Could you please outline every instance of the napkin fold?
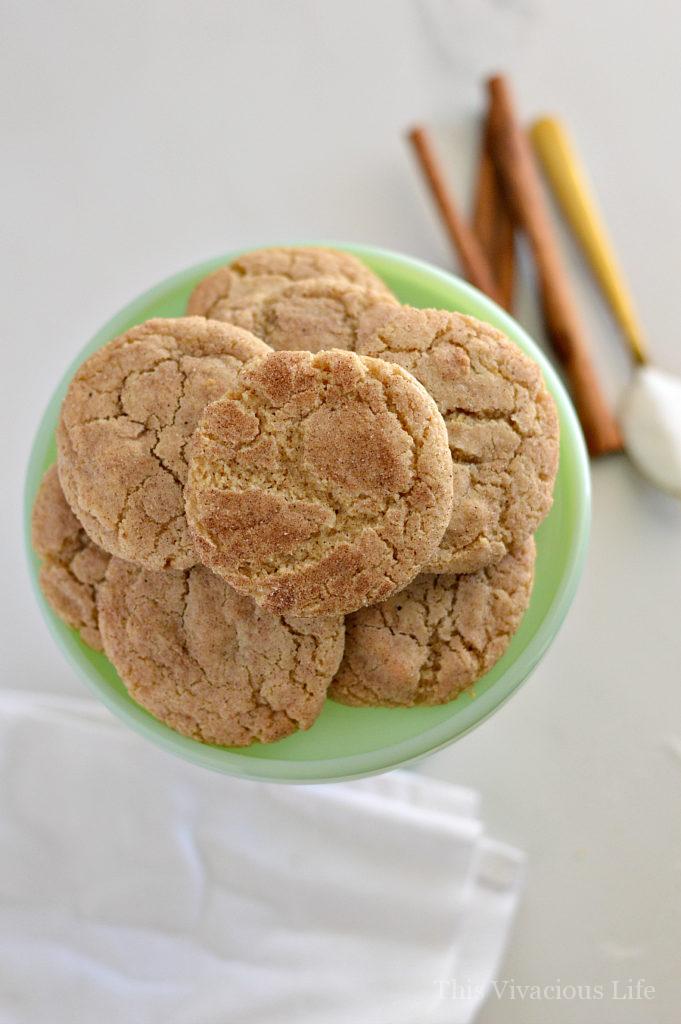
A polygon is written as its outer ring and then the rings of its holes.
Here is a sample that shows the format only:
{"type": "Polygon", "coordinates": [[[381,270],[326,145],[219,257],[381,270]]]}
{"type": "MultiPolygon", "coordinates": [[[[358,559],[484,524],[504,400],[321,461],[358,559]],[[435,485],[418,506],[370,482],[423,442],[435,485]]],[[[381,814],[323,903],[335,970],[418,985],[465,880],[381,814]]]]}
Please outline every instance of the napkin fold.
{"type": "Polygon", "coordinates": [[[476,793],[403,771],[348,783],[298,787],[249,782],[211,773],[166,755],[127,730],[94,701],[0,691],[0,1024],[69,1024],[96,1020],[105,1024],[393,1024],[463,1024],[473,1019],[498,968],[521,888],[523,855],[485,836],[476,793]]]}

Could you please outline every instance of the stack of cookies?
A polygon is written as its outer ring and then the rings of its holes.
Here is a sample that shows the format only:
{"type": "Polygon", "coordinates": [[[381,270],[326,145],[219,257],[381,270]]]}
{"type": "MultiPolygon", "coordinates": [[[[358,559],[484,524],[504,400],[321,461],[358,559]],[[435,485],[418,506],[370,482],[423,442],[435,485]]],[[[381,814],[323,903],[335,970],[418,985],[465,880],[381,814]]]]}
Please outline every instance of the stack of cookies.
{"type": "Polygon", "coordinates": [[[33,541],[42,561],[41,586],[52,607],[92,647],[104,650],[134,700],[172,728],[208,744],[235,745],[273,741],[314,724],[327,696],[346,705],[400,707],[449,702],[479,679],[502,656],[530,601],[535,557],[533,533],[550,509],[558,458],[558,417],[537,365],[492,326],[453,312],[404,307],[369,269],[348,253],[309,248],[257,250],[210,275],[194,289],[184,318],[150,320],[113,340],[84,362],[68,387],[57,432],[58,462],[44,478],[33,509],[33,541]]]}

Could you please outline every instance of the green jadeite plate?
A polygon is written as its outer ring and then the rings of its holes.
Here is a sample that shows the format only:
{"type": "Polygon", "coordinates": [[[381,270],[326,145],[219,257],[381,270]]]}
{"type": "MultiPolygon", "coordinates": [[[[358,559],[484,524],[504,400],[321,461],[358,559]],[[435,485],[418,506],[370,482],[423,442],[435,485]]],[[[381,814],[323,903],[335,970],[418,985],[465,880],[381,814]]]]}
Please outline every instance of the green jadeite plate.
{"type": "Polygon", "coordinates": [[[40,423],[29,462],[25,496],[25,522],[30,572],[45,619],[62,650],[104,704],[127,724],[163,748],[196,764],[245,778],[287,782],[319,782],[363,776],[403,765],[452,743],[487,718],[508,699],[533,670],[555,636],[574,597],[584,561],[590,522],[590,485],[588,461],[582,436],[572,405],[553,368],[523,329],[496,305],[465,282],[426,263],[387,251],[369,247],[334,245],[354,252],[382,277],[402,301],[416,306],[448,308],[471,314],[502,329],[539,363],[558,406],[561,430],[560,464],[552,511],[537,533],[536,580],[529,609],[504,658],[470,691],[446,706],[408,709],[357,709],[327,701],[321,716],[309,732],[300,733],[270,745],[256,744],[246,749],[214,747],[181,736],[154,719],[129,697],[109,660],[82,644],[78,634],[58,619],[46,603],[37,584],[39,561],[30,546],[30,511],[43,473],[55,460],[54,434],[61,402],[73,373],[86,356],[129,327],[155,316],[172,317],[183,314],[190,291],[205,274],[236,256],[234,252],[187,270],[159,284],[115,315],[77,356],[56,389],[40,423]]]}

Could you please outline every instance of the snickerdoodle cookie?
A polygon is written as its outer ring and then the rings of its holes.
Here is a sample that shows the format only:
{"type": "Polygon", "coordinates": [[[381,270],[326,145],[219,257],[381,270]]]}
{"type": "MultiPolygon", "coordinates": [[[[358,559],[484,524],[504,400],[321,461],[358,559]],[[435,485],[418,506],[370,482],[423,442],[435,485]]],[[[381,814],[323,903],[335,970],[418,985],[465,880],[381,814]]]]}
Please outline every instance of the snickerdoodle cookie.
{"type": "Polygon", "coordinates": [[[186,497],[187,516],[200,560],[271,612],[311,615],[341,614],[382,599],[405,586],[432,558],[451,516],[452,471],[444,422],[424,388],[399,366],[332,349],[324,353],[275,352],[245,367],[235,388],[206,409],[192,442],[186,497]]]}
{"type": "Polygon", "coordinates": [[[57,615],[70,626],[80,631],[82,640],[95,650],[101,650],[102,646],[98,623],[97,594],[111,557],[91,541],[67,503],[59,481],[56,466],[52,466],[44,475],[32,509],[32,542],[34,549],[42,560],[39,577],[40,586],[48,602],[57,615]]]}
{"type": "Polygon", "coordinates": [[[346,618],[346,649],[340,669],[329,691],[329,696],[342,703],[360,706],[403,707],[442,704],[453,699],[488,671],[504,653],[528,606],[532,587],[535,557],[534,539],[529,538],[499,562],[471,574],[449,575],[421,575],[404,590],[379,605],[356,612],[346,618]]]}
{"type": "Polygon", "coordinates": [[[251,304],[238,306],[231,310],[224,309],[221,318],[251,331],[276,350],[303,350],[315,352],[333,348],[355,351],[360,336],[372,331],[375,310],[381,320],[386,304],[400,308],[398,302],[385,292],[351,283],[339,277],[322,277],[293,283],[252,299],[251,304]]]}
{"type": "Polygon", "coordinates": [[[270,351],[264,343],[237,327],[198,317],[151,320],[128,331],[92,355],[76,372],[63,404],[57,434],[59,475],[66,498],[91,538],[108,552],[153,569],[186,569],[198,561],[190,538],[184,512],[183,493],[187,469],[185,449],[205,406],[231,388],[243,364],[270,351]]]}
{"type": "Polygon", "coordinates": [[[451,521],[437,553],[426,570],[433,572],[471,572],[500,560],[510,548],[532,534],[550,510],[558,460],[559,441],[558,420],[555,405],[544,384],[540,368],[502,333],[484,322],[454,312],[388,306],[372,311],[373,329],[358,336],[356,352],[394,362],[411,372],[435,400],[447,426],[454,473],[453,508],[451,521]]]}
{"type": "Polygon", "coordinates": [[[390,291],[381,279],[356,257],[347,252],[317,247],[287,247],[262,249],[246,253],[210,274],[195,287],[188,301],[187,311],[188,315],[200,315],[214,319],[235,322],[235,317],[253,304],[292,282],[324,277],[335,277],[391,296],[390,291]]]}
{"type": "Polygon", "coordinates": [[[250,598],[240,595],[202,565],[183,572],[153,572],[115,558],[111,562],[99,595],[100,623],[105,650],[133,699],[174,730],[207,743],[245,746],[256,740],[271,742],[312,725],[321,710],[330,681],[343,655],[344,629],[342,617],[313,620],[277,617],[257,607],[250,598]]]}

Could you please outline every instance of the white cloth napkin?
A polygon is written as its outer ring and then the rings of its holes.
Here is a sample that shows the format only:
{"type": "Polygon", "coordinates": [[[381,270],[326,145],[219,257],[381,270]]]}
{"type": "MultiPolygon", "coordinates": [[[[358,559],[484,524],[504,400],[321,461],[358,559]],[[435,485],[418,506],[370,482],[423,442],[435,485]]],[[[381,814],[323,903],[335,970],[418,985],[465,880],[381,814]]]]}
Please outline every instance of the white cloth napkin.
{"type": "Polygon", "coordinates": [[[402,771],[352,783],[294,787],[238,781],[185,764],[139,739],[92,701],[0,693],[0,1024],[299,1024],[456,1024],[472,1020],[498,965],[519,894],[523,859],[517,851],[484,837],[475,793],[402,771]]]}

